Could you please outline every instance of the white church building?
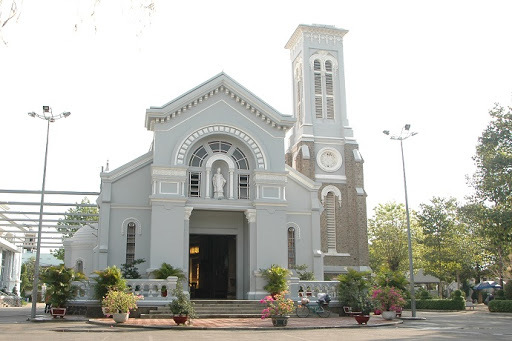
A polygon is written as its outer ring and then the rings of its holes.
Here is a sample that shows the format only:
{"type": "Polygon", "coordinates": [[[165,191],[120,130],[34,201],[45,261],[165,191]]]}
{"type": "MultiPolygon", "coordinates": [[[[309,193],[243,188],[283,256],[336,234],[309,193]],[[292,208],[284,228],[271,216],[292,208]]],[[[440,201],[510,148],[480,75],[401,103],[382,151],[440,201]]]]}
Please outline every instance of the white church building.
{"type": "Polygon", "coordinates": [[[294,113],[282,114],[225,73],[221,73],[165,104],[146,109],[145,128],[153,134],[153,143],[149,152],[112,171],[101,173],[101,193],[98,199],[100,211],[98,231],[86,226],[65,243],[66,266],[79,268],[86,273],[143,258],[146,262],[138,266],[140,272],[146,276],[165,262],[183,270],[188,276],[191,296],[198,298],[222,298],[257,299],[265,295],[260,269],[276,264],[285,267],[306,264],[318,280],[327,279],[352,267],[358,270],[368,270],[368,254],[366,196],[363,180],[363,160],[347,118],[343,55],[343,37],[348,31],[331,26],[313,25],[299,25],[286,45],[291,57],[294,113]]]}

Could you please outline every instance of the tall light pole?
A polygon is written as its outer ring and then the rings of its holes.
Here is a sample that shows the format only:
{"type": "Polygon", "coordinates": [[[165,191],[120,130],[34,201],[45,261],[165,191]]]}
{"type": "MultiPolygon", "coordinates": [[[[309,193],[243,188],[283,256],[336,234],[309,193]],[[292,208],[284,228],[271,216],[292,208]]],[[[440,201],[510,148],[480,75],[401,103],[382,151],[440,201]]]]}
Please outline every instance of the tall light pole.
{"type": "Polygon", "coordinates": [[[417,134],[416,132],[410,132],[410,124],[406,124],[402,129],[399,135],[390,135],[390,130],[384,130],[383,133],[389,136],[393,140],[399,140],[400,142],[402,161],[403,169],[404,189],[405,193],[406,215],[407,222],[408,244],[409,265],[410,279],[411,308],[412,312],[412,318],[416,317],[416,305],[414,285],[413,261],[412,254],[411,230],[410,227],[410,219],[408,203],[407,186],[406,177],[404,156],[403,147],[403,141],[408,138],[417,134]]]}
{"type": "Polygon", "coordinates": [[[43,106],[43,114],[41,115],[32,112],[28,113],[29,116],[47,120],[47,126],[46,145],[44,163],[41,196],[39,220],[38,232],[37,237],[36,256],[34,272],[34,276],[32,296],[32,301],[31,318],[34,319],[36,315],[36,309],[38,288],[39,276],[40,251],[41,247],[42,224],[43,216],[44,202],[45,186],[46,172],[48,149],[49,136],[50,124],[61,118],[65,118],[69,116],[71,112],[64,112],[58,115],[53,115],[52,110],[49,106],[43,106]]]}

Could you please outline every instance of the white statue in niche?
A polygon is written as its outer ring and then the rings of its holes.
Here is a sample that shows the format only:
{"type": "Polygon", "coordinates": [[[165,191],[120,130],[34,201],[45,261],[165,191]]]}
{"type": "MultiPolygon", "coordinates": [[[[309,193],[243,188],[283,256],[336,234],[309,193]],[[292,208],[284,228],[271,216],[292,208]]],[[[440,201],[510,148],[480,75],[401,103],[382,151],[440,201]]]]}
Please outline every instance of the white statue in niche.
{"type": "Polygon", "coordinates": [[[224,198],[224,190],[223,190],[225,183],[226,185],[226,181],[225,179],[221,173],[221,169],[219,167],[216,174],[213,177],[212,182],[213,180],[214,194],[214,198],[219,200],[224,198]]]}

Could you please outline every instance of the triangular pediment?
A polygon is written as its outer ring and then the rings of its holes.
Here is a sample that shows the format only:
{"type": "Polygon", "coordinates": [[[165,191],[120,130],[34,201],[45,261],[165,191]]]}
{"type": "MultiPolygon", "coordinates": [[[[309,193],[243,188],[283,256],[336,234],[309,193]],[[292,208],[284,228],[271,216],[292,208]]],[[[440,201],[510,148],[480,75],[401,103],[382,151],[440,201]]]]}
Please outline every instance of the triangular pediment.
{"type": "Polygon", "coordinates": [[[146,112],[145,127],[149,130],[154,130],[155,124],[167,122],[181,115],[186,115],[189,110],[206,101],[210,101],[220,94],[224,94],[228,96],[237,104],[269,125],[276,129],[285,131],[292,127],[295,122],[295,118],[291,116],[285,116],[230,77],[223,72],[219,74],[180,96],[168,103],[160,107],[150,107],[146,112]]]}

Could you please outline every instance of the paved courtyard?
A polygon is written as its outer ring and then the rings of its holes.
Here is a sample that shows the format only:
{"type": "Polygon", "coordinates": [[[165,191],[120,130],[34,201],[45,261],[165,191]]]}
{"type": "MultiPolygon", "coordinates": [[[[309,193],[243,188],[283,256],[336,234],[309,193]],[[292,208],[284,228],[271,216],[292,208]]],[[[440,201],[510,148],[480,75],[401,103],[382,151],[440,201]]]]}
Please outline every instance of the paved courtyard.
{"type": "MultiPolygon", "coordinates": [[[[125,341],[140,340],[268,340],[410,340],[503,340],[512,339],[512,314],[503,314],[489,313],[486,306],[479,305],[475,311],[449,312],[433,312],[419,311],[417,315],[427,319],[422,321],[414,321],[406,320],[402,323],[383,326],[376,326],[383,320],[376,316],[372,316],[373,327],[358,327],[351,318],[332,317],[327,319],[313,318],[301,319],[295,318],[290,321],[290,328],[276,330],[272,328],[262,329],[258,327],[270,326],[271,322],[267,320],[253,319],[228,320],[214,319],[196,320],[194,326],[209,328],[192,330],[186,327],[165,329],[149,329],[138,326],[126,327],[116,327],[104,319],[94,320],[97,324],[75,318],[69,318],[64,321],[27,322],[30,312],[30,307],[16,308],[0,308],[0,340],[121,340],[125,341]],[[293,329],[308,327],[318,329],[293,329]]],[[[154,326],[167,321],[150,321],[145,323],[154,326]]],[[[42,305],[38,309],[38,316],[44,316],[42,305]]],[[[405,311],[404,317],[410,316],[410,312],[405,311]]],[[[138,325],[142,320],[133,320],[138,325]]]]}

